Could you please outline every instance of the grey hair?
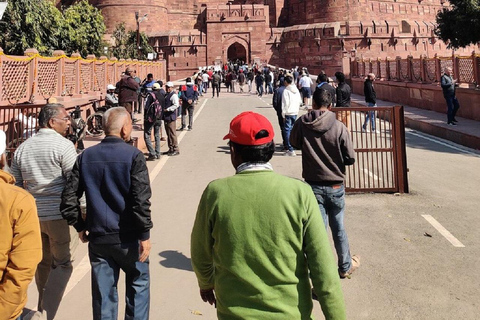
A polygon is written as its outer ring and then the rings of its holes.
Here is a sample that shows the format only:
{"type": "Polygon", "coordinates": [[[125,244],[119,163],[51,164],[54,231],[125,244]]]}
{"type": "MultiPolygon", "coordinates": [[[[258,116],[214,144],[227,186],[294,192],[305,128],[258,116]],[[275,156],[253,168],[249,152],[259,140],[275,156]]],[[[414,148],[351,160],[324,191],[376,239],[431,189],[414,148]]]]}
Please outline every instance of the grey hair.
{"type": "Polygon", "coordinates": [[[109,135],[113,133],[119,133],[123,126],[125,122],[125,118],[130,116],[126,109],[123,107],[116,107],[108,109],[104,114],[102,121],[102,125],[106,135],[109,135]]]}
{"type": "Polygon", "coordinates": [[[50,120],[51,119],[58,115],[60,112],[64,107],[62,104],[55,103],[53,104],[48,104],[44,106],[41,110],[39,114],[38,121],[39,119],[39,126],[42,128],[47,128],[50,120]]]}

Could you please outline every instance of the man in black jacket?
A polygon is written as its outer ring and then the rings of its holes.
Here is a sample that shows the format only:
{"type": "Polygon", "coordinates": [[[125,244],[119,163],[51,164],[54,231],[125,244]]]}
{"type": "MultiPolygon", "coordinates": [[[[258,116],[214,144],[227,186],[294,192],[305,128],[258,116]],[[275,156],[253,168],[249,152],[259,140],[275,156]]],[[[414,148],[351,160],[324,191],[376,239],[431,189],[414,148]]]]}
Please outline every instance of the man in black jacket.
{"type": "MultiPolygon", "coordinates": [[[[366,79],[364,83],[364,92],[365,100],[367,104],[368,107],[376,107],[376,93],[374,88],[373,83],[375,79],[375,74],[371,73],[369,74],[368,74],[366,79]]],[[[364,123],[362,127],[364,131],[366,131],[369,120],[371,121],[371,128],[374,133],[375,131],[376,123],[375,118],[376,120],[375,111],[370,111],[366,113],[366,114],[364,123]]]]}
{"type": "MultiPolygon", "coordinates": [[[[345,75],[341,72],[334,73],[338,83],[336,90],[336,107],[342,107],[347,108],[351,107],[351,89],[349,85],[345,83],[345,75]]],[[[348,130],[351,131],[351,126],[350,111],[338,111],[337,114],[337,119],[345,124],[348,130]]]]}
{"type": "Polygon", "coordinates": [[[100,144],[87,149],[78,157],[62,195],[61,212],[64,219],[78,231],[80,239],[84,242],[89,241],[89,255],[92,272],[92,293],[93,319],[116,319],[118,306],[117,285],[120,268],[126,275],[126,313],[133,319],[148,319],[150,298],[149,285],[150,281],[149,276],[150,231],[152,227],[150,205],[151,192],[148,172],[143,152],[124,142],[130,140],[132,124],[129,114],[124,108],[114,107],[104,113],[103,124],[106,136],[100,144]],[[85,192],[87,207],[86,221],[82,220],[79,199],[85,192]]]}
{"type": "Polygon", "coordinates": [[[154,83],[152,87],[152,92],[148,94],[145,104],[144,121],[144,138],[149,154],[147,161],[153,161],[160,158],[160,135],[162,116],[163,110],[165,106],[165,92],[161,88],[160,83],[154,83]],[[152,127],[154,131],[155,149],[153,148],[151,140],[152,127]]]}
{"type": "Polygon", "coordinates": [[[331,98],[332,100],[332,104],[336,101],[335,96],[336,96],[336,92],[334,87],[328,83],[328,76],[324,73],[323,72],[319,74],[317,78],[317,85],[316,90],[324,90],[330,93],[331,98]]]}

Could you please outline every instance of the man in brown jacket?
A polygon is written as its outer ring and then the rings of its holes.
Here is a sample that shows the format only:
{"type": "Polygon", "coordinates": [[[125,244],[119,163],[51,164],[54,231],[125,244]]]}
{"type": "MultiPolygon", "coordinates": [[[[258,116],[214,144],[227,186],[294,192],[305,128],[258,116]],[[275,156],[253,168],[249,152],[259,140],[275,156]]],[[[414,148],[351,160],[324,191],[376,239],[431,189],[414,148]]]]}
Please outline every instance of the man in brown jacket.
{"type": "Polygon", "coordinates": [[[125,75],[121,79],[116,85],[116,89],[118,93],[119,106],[125,107],[128,112],[132,115],[133,105],[134,102],[138,101],[138,95],[139,83],[136,82],[132,75],[135,71],[129,67],[126,68],[125,75]]]}
{"type": "Polygon", "coordinates": [[[38,264],[42,257],[42,252],[39,221],[34,198],[26,191],[14,185],[15,181],[14,177],[5,171],[6,165],[5,149],[6,145],[5,133],[0,130],[0,256],[0,319],[5,320],[17,319],[22,313],[23,308],[27,301],[27,289],[34,275],[38,264]]]}
{"type": "Polygon", "coordinates": [[[351,256],[347,234],[344,227],[345,197],[344,181],[345,177],[345,166],[355,163],[355,153],[350,135],[345,125],[336,119],[335,113],[331,112],[332,100],[331,94],[324,90],[316,90],[313,97],[312,110],[303,116],[295,123],[290,136],[290,142],[293,147],[302,150],[302,165],[303,169],[302,176],[311,187],[316,197],[326,228],[330,225],[335,247],[338,257],[338,271],[341,278],[350,277],[351,273],[361,264],[359,256],[351,256]]]}

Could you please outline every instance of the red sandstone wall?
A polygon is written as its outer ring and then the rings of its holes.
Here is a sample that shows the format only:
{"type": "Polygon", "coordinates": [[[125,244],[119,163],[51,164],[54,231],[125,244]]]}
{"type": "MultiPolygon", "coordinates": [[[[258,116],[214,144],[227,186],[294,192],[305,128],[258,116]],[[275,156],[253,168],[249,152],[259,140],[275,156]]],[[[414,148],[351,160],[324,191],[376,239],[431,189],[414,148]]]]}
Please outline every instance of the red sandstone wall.
{"type": "Polygon", "coordinates": [[[100,9],[104,17],[107,28],[106,34],[112,33],[118,23],[125,22],[127,30],[135,30],[137,29],[135,17],[135,12],[138,11],[141,18],[144,14],[148,14],[147,19],[140,23],[140,30],[143,32],[149,33],[155,30],[166,30],[168,27],[168,21],[167,8],[164,0],[91,0],[90,3],[100,9]],[[162,20],[162,24],[158,22],[162,20]]]}

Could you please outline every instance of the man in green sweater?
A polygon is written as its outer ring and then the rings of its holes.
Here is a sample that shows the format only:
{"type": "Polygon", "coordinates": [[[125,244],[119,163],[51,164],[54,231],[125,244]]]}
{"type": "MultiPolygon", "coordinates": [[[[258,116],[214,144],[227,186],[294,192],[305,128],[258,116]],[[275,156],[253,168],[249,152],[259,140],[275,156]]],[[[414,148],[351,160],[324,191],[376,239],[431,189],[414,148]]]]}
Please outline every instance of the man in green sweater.
{"type": "Polygon", "coordinates": [[[310,319],[313,306],[309,274],[326,319],[346,319],[344,300],[336,266],[316,199],[310,187],[301,181],[275,174],[269,161],[274,153],[273,126],[264,116],[251,112],[244,112],[233,119],[230,124],[230,130],[224,139],[229,139],[231,160],[236,172],[234,176],[212,181],[205,190],[199,205],[191,237],[191,250],[192,264],[197,277],[203,301],[216,305],[218,319],[234,319],[291,320],[310,319]]]}

